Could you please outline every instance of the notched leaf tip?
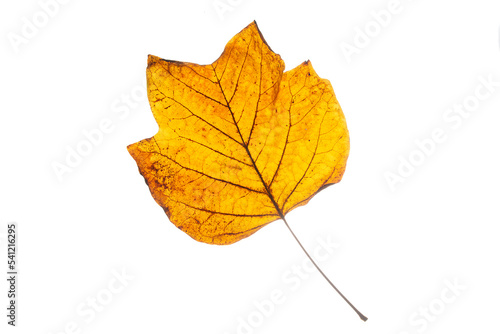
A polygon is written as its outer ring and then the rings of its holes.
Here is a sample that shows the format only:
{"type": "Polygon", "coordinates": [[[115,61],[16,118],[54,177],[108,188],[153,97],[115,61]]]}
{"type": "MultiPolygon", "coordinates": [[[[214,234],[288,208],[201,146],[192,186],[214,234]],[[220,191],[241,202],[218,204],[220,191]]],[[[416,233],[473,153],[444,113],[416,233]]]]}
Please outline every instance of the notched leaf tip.
{"type": "Polygon", "coordinates": [[[245,29],[255,29],[258,33],[260,37],[264,44],[268,47],[270,51],[274,52],[269,45],[265,39],[259,28],[257,23],[255,19],[253,22],[248,25],[245,29]]]}

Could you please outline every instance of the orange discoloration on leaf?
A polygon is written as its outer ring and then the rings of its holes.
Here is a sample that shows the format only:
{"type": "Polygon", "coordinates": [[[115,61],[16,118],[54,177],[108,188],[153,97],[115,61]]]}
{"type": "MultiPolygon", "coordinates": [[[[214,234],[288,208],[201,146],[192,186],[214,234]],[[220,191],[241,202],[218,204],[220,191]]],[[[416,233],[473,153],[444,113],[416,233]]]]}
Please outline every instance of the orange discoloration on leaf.
{"type": "Polygon", "coordinates": [[[284,216],[297,206],[305,205],[320,189],[340,181],[344,172],[349,151],[349,138],[345,119],[330,82],[317,76],[309,60],[285,73],[282,58],[270,49],[254,22],[231,39],[218,59],[210,65],[204,65],[166,60],[149,55],[147,73],[148,96],[153,114],[160,128],[154,137],[143,140],[128,147],[148,185],[152,195],[175,225],[196,240],[212,244],[230,244],[249,236],[265,225],[284,216]]]}

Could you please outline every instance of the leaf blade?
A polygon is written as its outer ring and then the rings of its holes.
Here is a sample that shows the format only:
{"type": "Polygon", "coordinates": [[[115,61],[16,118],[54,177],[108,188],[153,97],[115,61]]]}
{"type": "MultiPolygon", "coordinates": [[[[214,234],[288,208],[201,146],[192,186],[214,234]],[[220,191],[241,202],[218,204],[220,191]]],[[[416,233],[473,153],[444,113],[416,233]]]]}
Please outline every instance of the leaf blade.
{"type": "Polygon", "coordinates": [[[297,206],[306,204],[321,188],[341,180],[349,150],[349,139],[344,117],[329,81],[318,77],[308,60],[289,72],[284,72],[284,62],[268,46],[254,22],[229,41],[223,53],[212,65],[202,65],[166,60],[149,55],[147,74],[149,99],[153,114],[160,127],[156,135],[128,147],[158,204],[163,207],[169,218],[176,226],[198,241],[216,244],[230,244],[249,236],[265,225],[280,218],[297,206]]]}

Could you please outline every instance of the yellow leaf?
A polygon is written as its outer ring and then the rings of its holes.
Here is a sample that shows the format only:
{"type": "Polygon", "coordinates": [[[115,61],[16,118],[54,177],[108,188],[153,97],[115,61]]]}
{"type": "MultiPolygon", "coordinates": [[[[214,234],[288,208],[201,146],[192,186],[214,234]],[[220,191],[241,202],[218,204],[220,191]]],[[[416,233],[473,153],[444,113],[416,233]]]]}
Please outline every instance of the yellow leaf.
{"type": "Polygon", "coordinates": [[[163,207],[171,222],[196,240],[212,244],[230,244],[249,236],[270,222],[282,218],[293,209],[306,203],[322,188],[340,181],[344,172],[349,151],[349,136],[344,116],[329,81],[318,76],[308,60],[290,71],[284,72],[284,63],[280,56],[272,51],[253,22],[230,40],[218,60],[208,66],[168,60],[149,55],[147,71],[148,97],[154,117],[159,125],[159,132],[153,137],[128,146],[129,152],[137,162],[140,172],[144,177],[156,202],[163,207]]]}

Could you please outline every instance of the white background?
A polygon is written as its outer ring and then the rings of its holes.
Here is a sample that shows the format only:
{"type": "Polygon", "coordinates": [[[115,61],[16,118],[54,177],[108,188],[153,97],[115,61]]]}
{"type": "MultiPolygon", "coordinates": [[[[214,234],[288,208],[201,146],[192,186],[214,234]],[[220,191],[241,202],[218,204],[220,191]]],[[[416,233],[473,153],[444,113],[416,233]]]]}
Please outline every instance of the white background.
{"type": "Polygon", "coordinates": [[[373,15],[391,6],[389,1],[266,1],[262,0],[136,1],[68,1],[50,9],[52,17],[42,13],[45,1],[3,1],[0,7],[1,36],[0,87],[1,96],[0,235],[2,272],[6,272],[5,237],[7,222],[18,222],[19,244],[18,326],[14,329],[6,325],[7,288],[5,278],[0,285],[1,333],[230,333],[499,333],[499,238],[500,140],[500,89],[499,46],[500,6],[497,1],[400,1],[398,11],[381,26],[373,15]],[[320,246],[319,240],[333,239],[339,246],[319,264],[335,284],[370,319],[364,324],[315,270],[302,279],[288,271],[295,265],[301,266],[304,255],[282,222],[274,222],[251,237],[230,246],[214,246],[196,242],[172,225],[153,199],[125,146],[156,134],[157,126],[142,94],[147,55],[205,64],[218,58],[227,41],[255,19],[270,46],[285,60],[287,71],[309,58],[319,76],[330,79],[347,120],[351,138],[351,153],[343,181],[317,195],[308,205],[294,210],[287,219],[310,252],[320,246]],[[67,153],[86,140],[84,132],[94,130],[107,118],[113,123],[111,129],[75,167],[58,178],[53,168],[54,163],[66,164],[67,153]],[[401,160],[412,158],[420,163],[391,188],[386,178],[389,172],[397,175],[401,160]],[[479,102],[465,119],[446,122],[447,109],[465,103],[479,102]],[[415,142],[430,139],[434,130],[441,129],[446,139],[423,156],[415,142]],[[283,292],[282,303],[271,306],[266,303],[274,289],[283,292]],[[124,271],[129,278],[125,285],[114,280],[115,274],[124,271]],[[358,52],[347,57],[340,47],[351,44],[358,52]],[[479,78],[489,78],[497,84],[488,91],[479,78]],[[462,286],[456,294],[448,290],[446,281],[462,286]],[[369,28],[371,36],[363,41],[359,31],[369,28]],[[40,26],[29,34],[26,21],[40,26]],[[259,311],[255,303],[268,305],[267,312],[259,311]],[[10,41],[15,37],[25,39],[17,46],[10,41]],[[98,312],[88,304],[96,297],[98,312]],[[483,100],[473,97],[478,89],[483,100]]]}

